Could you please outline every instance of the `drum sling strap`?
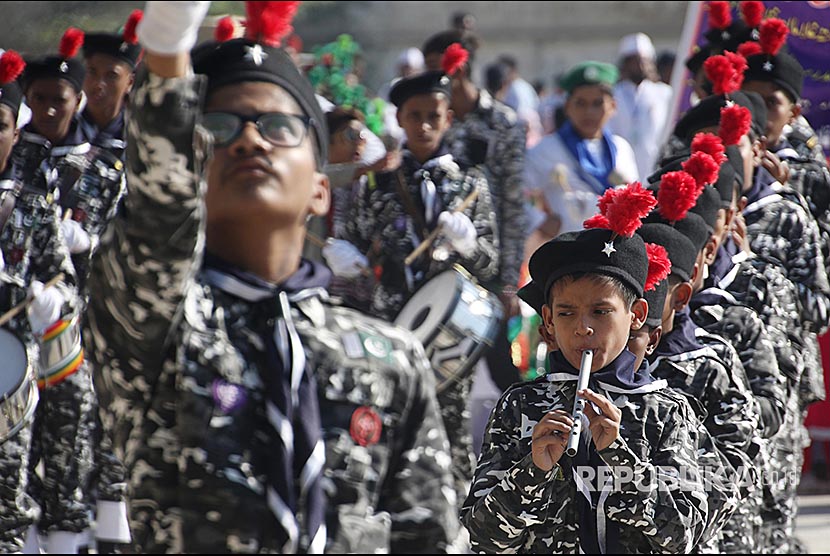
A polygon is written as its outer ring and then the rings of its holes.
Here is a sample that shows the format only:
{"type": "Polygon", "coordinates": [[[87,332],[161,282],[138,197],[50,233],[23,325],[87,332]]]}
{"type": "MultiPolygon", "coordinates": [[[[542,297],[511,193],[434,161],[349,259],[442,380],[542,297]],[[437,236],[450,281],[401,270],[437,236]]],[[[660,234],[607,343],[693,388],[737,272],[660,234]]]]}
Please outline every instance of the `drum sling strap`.
{"type": "MultiPolygon", "coordinates": [[[[405,210],[412,219],[416,229],[420,241],[426,238],[428,234],[426,222],[423,214],[418,211],[406,185],[405,178],[399,167],[397,174],[396,186],[405,210]]],[[[431,246],[426,253],[429,261],[433,255],[431,246]]]]}

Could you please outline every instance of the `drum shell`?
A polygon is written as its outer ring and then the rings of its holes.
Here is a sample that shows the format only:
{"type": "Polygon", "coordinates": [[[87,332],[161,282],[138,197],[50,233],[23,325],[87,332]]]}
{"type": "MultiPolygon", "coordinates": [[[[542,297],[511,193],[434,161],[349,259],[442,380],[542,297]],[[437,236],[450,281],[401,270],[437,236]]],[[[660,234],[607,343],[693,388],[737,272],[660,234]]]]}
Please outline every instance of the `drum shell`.
{"type": "Polygon", "coordinates": [[[31,421],[39,398],[39,393],[36,384],[29,354],[23,342],[15,334],[0,328],[0,350],[5,351],[3,355],[5,361],[4,378],[8,383],[0,394],[0,444],[15,435],[26,423],[31,421]]]}
{"type": "Polygon", "coordinates": [[[45,332],[41,340],[40,351],[40,362],[38,376],[38,384],[41,388],[58,383],[76,371],[80,366],[83,360],[83,350],[81,344],[80,320],[77,315],[62,321],[45,332]]]}
{"type": "Polygon", "coordinates": [[[503,308],[495,295],[478,285],[463,270],[453,269],[438,275],[416,292],[398,316],[395,323],[413,331],[423,344],[427,356],[436,375],[438,392],[472,374],[476,361],[493,345],[503,314],[503,308]]]}

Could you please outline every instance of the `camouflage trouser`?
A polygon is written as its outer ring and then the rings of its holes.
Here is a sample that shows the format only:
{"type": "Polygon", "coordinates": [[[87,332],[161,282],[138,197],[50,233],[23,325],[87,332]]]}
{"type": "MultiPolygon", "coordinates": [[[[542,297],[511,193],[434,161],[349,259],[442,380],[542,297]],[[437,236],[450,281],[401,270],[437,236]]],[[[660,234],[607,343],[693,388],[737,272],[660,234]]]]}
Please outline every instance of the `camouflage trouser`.
{"type": "Polygon", "coordinates": [[[468,403],[475,370],[471,370],[467,375],[458,381],[452,383],[437,396],[451,449],[452,468],[459,511],[468,494],[476,464],[472,443],[472,434],[471,413],[468,403]]]}
{"type": "Polygon", "coordinates": [[[0,445],[0,554],[21,553],[29,527],[36,522],[39,514],[39,508],[27,492],[29,472],[29,460],[32,441],[32,423],[30,423],[0,445]]]}
{"type": "Polygon", "coordinates": [[[801,542],[795,537],[795,520],[797,513],[797,490],[800,480],[803,461],[803,451],[808,443],[807,429],[803,426],[805,413],[798,408],[798,394],[789,396],[785,418],[780,430],[771,440],[775,473],[771,476],[769,495],[765,502],[762,514],[763,522],[761,542],[757,552],[770,554],[803,553],[801,542]]]}
{"type": "Polygon", "coordinates": [[[125,468],[121,461],[114,455],[112,443],[108,432],[104,430],[98,410],[97,400],[93,400],[94,408],[87,416],[87,422],[85,429],[90,433],[93,452],[93,465],[89,475],[87,490],[90,495],[90,504],[94,505],[98,500],[116,502],[121,502],[126,500],[127,481],[125,468]]]}
{"type": "Polygon", "coordinates": [[[84,363],[80,369],[58,384],[47,386],[40,391],[40,399],[35,415],[31,458],[29,466],[31,479],[29,492],[41,507],[42,513],[38,525],[39,531],[46,533],[57,531],[79,533],[90,527],[86,487],[93,460],[92,445],[92,433],[89,429],[90,412],[95,409],[93,385],[88,364],[84,363]],[[42,476],[36,472],[42,463],[42,476]]]}

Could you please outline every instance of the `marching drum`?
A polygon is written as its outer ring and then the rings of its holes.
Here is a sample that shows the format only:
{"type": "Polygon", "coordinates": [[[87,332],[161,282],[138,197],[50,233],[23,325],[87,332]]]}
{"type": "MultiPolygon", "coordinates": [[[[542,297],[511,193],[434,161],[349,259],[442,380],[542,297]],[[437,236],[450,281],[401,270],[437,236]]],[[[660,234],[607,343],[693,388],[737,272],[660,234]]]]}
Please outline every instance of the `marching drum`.
{"type": "Polygon", "coordinates": [[[39,398],[38,390],[32,375],[32,371],[25,346],[14,334],[4,329],[0,329],[0,353],[6,362],[3,370],[0,374],[0,444],[18,432],[22,426],[32,418],[39,398]]]}
{"type": "Polygon", "coordinates": [[[503,312],[501,304],[495,295],[475,283],[464,270],[457,266],[436,276],[421,287],[406,304],[395,320],[395,324],[412,331],[423,345],[437,379],[437,392],[441,392],[453,383],[472,373],[475,363],[494,342],[503,312]]]}
{"type": "Polygon", "coordinates": [[[81,343],[80,319],[77,315],[68,319],[61,319],[45,331],[40,340],[40,364],[37,385],[42,388],[59,383],[79,369],[84,359],[84,355],[81,343]]]}

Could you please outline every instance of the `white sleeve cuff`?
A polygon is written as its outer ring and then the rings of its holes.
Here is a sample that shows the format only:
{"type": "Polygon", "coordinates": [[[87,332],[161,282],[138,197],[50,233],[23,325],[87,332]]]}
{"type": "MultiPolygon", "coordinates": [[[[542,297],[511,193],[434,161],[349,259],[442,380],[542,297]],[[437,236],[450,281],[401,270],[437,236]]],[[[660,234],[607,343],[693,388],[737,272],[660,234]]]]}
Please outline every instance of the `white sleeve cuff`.
{"type": "Polygon", "coordinates": [[[118,502],[98,500],[97,505],[96,528],[95,535],[97,539],[109,541],[115,543],[128,543],[132,540],[127,516],[127,510],[126,503],[122,501],[118,502]]]}
{"type": "Polygon", "coordinates": [[[56,531],[48,534],[46,548],[48,553],[63,554],[77,554],[81,539],[82,534],[63,531],[56,531]]]}

